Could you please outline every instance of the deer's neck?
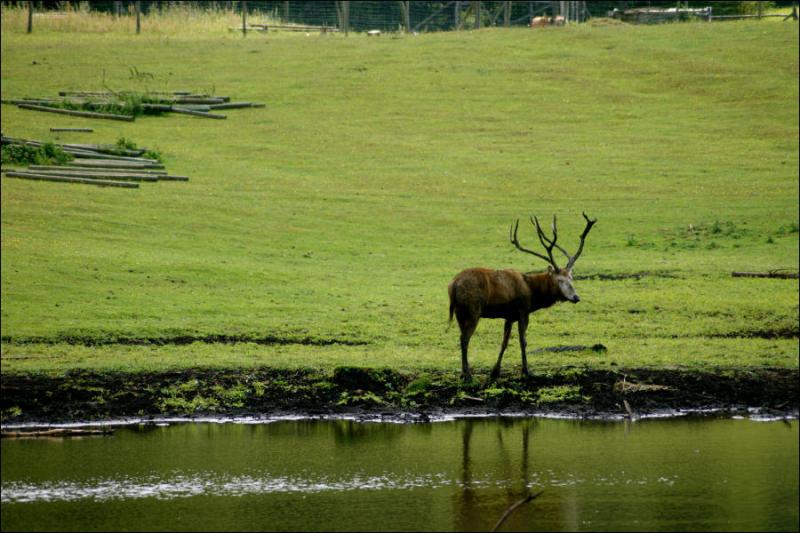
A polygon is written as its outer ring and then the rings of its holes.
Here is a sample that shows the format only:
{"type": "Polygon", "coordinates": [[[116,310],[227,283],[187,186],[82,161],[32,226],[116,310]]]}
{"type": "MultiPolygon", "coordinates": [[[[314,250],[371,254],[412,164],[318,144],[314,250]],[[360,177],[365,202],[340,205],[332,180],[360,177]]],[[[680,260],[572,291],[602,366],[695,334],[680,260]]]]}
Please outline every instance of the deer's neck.
{"type": "Polygon", "coordinates": [[[531,295],[531,312],[541,309],[549,307],[559,301],[559,297],[560,291],[558,285],[551,275],[547,272],[532,274],[525,274],[526,281],[530,289],[531,295]]]}

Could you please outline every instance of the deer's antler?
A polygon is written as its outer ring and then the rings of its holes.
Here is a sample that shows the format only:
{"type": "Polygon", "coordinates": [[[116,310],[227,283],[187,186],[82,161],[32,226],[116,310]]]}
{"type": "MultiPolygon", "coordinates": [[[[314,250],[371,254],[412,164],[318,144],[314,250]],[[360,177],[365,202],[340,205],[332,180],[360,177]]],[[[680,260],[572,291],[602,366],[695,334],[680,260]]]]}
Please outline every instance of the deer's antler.
{"type": "Polygon", "coordinates": [[[518,234],[519,218],[510,228],[509,235],[510,241],[518,250],[528,253],[545,260],[557,270],[560,270],[553,256],[553,249],[557,248],[560,252],[564,254],[568,261],[566,268],[568,271],[572,268],[582,252],[585,239],[592,227],[597,221],[597,219],[589,219],[584,211],[583,216],[586,221],[586,226],[580,237],[580,242],[578,250],[574,255],[570,255],[566,250],[557,243],[557,232],[556,215],[553,216],[552,231],[553,236],[552,239],[547,236],[543,230],[536,216],[531,216],[529,221],[535,226],[540,242],[547,252],[547,256],[523,247],[518,240],[518,234]]]}
{"type": "Polygon", "coordinates": [[[528,253],[545,260],[557,270],[559,270],[559,268],[553,257],[552,250],[555,243],[549,239],[543,238],[543,234],[537,220],[533,219],[532,222],[536,226],[540,241],[545,248],[548,254],[547,257],[541,254],[523,247],[519,242],[517,235],[519,223],[519,219],[517,219],[515,223],[510,229],[510,234],[509,234],[511,243],[515,245],[516,248],[523,252],[528,253]],[[545,241],[551,243],[549,247],[545,241]]]}
{"type": "Polygon", "coordinates": [[[589,219],[584,211],[582,214],[584,219],[586,220],[586,225],[584,230],[580,237],[580,242],[579,247],[575,255],[571,256],[566,267],[570,271],[582,252],[585,240],[586,237],[593,226],[597,221],[597,219],[589,219]]]}

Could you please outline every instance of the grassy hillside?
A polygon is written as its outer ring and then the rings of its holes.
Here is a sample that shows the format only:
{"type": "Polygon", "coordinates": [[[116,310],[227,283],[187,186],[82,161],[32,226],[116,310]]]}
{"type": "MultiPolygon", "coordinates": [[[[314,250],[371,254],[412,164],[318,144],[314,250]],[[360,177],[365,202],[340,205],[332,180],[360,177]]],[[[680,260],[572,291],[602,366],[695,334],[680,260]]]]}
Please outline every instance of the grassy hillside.
{"type": "MultiPolygon", "coordinates": [[[[560,241],[574,252],[584,212],[599,219],[575,268],[580,305],[562,305],[533,315],[528,348],[603,343],[607,352],[534,353],[531,368],[562,366],[798,366],[798,281],[731,278],[730,271],[798,268],[798,27],[796,23],[693,23],[643,27],[621,25],[479,31],[412,36],[250,35],[245,39],[225,32],[131,33],[11,32],[4,24],[2,38],[2,97],[54,96],[60,90],[203,90],[267,104],[265,109],[229,110],[225,122],[184,116],[142,117],[131,123],[72,118],[2,106],[2,129],[5,135],[72,142],[113,142],[122,136],[161,151],[171,172],[192,176],[188,183],[144,184],[136,191],[2,179],[2,371],[7,372],[90,368],[136,370],[212,366],[332,367],[339,365],[389,366],[401,369],[459,369],[457,326],[447,330],[447,284],[460,269],[477,266],[531,270],[545,267],[508,244],[508,225],[519,216],[523,243],[536,244],[527,215],[558,216],[560,241]],[[95,133],[50,135],[50,126],[94,126],[95,133]]],[[[471,363],[487,372],[500,345],[502,322],[483,320],[472,343],[471,363]]],[[[506,359],[505,372],[519,371],[515,332],[506,359]]]]}

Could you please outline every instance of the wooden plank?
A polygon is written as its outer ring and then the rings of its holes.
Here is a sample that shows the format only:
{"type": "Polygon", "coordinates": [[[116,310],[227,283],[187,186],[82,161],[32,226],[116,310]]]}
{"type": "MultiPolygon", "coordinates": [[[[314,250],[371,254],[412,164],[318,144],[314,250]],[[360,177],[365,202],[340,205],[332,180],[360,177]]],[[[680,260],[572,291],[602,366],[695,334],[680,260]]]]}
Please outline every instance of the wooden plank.
{"type": "Polygon", "coordinates": [[[136,183],[123,181],[104,180],[52,175],[31,173],[31,172],[8,171],[4,171],[6,177],[10,177],[34,180],[62,182],[89,184],[100,186],[107,186],[129,188],[138,188],[140,184],[136,183]]]}
{"type": "Polygon", "coordinates": [[[125,121],[134,121],[135,117],[131,116],[92,112],[71,110],[38,105],[18,104],[18,108],[32,110],[83,117],[125,121]]]}

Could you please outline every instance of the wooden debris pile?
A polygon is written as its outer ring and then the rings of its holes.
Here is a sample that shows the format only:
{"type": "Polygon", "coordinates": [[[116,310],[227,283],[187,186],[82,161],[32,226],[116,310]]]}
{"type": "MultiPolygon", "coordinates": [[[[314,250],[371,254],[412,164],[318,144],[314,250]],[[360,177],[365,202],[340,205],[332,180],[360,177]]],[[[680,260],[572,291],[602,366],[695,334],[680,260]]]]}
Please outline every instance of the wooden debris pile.
{"type": "MultiPolygon", "coordinates": [[[[2,173],[7,177],[35,180],[63,182],[127,188],[138,188],[140,182],[175,181],[189,181],[187,176],[169,175],[159,160],[141,156],[149,150],[142,148],[131,149],[109,144],[54,144],[72,156],[75,160],[69,161],[62,165],[29,165],[24,169],[2,169],[2,173]]],[[[20,144],[37,147],[46,144],[41,141],[21,139],[2,136],[0,140],[1,144],[20,144]]]]}
{"type": "Polygon", "coordinates": [[[134,121],[137,116],[148,114],[176,113],[215,119],[226,119],[225,115],[213,111],[229,109],[264,107],[264,104],[249,102],[231,102],[229,96],[215,96],[203,94],[193,94],[185,91],[171,92],[149,92],[145,93],[101,91],[59,91],[59,98],[38,98],[2,99],[2,104],[17,105],[17,108],[84,117],[126,121],[134,121]]]}

